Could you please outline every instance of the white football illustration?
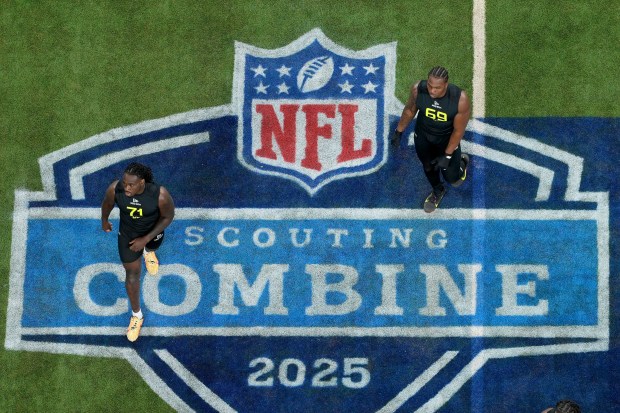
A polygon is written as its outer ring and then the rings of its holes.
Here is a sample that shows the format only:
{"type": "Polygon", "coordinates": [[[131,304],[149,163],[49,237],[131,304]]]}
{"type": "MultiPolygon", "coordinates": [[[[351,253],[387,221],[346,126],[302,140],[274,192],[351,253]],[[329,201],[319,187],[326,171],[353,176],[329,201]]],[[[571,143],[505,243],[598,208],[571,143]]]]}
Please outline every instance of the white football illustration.
{"type": "Polygon", "coordinates": [[[322,56],[310,60],[303,65],[297,76],[297,86],[301,92],[305,93],[317,90],[325,86],[332,76],[334,71],[334,63],[332,58],[327,56],[322,56]]]}

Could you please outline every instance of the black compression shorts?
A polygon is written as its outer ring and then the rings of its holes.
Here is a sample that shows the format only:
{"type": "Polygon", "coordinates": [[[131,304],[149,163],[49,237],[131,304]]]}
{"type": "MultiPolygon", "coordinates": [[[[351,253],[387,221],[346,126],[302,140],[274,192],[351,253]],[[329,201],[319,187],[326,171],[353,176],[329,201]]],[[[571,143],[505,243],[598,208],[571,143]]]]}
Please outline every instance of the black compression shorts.
{"type": "MultiPolygon", "coordinates": [[[[118,235],[118,249],[121,262],[126,263],[130,263],[135,261],[142,256],[142,251],[136,252],[132,251],[130,248],[129,242],[138,237],[131,238],[119,232],[118,235]]],[[[164,232],[162,232],[146,244],[146,248],[150,250],[155,250],[159,248],[163,241],[164,237],[164,232]]]]}

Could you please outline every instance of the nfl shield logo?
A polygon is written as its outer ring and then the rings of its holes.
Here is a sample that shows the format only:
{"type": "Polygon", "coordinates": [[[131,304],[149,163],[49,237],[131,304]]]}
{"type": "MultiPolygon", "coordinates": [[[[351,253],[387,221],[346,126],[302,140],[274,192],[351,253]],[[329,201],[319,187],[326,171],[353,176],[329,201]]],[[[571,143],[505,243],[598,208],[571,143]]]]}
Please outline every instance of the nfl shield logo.
{"type": "Polygon", "coordinates": [[[388,116],[386,101],[391,102],[394,92],[396,44],[379,45],[362,51],[352,51],[335,44],[316,28],[283,48],[272,50],[262,49],[238,42],[235,46],[235,61],[233,105],[239,117],[238,130],[238,159],[242,164],[255,172],[283,177],[298,183],[311,195],[328,183],[335,180],[372,173],[384,164],[387,156],[388,116]]]}

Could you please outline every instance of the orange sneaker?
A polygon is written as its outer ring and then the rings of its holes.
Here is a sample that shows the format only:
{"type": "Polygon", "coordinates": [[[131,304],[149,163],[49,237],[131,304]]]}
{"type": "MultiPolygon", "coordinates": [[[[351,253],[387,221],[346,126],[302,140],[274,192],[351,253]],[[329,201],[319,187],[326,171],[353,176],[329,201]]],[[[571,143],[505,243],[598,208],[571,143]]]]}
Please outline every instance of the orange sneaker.
{"type": "Polygon", "coordinates": [[[159,263],[154,251],[148,251],[144,250],[143,255],[144,258],[147,271],[150,275],[157,275],[159,267],[159,263]]]}
{"type": "Polygon", "coordinates": [[[127,331],[127,339],[132,342],[134,342],[138,339],[142,324],[143,324],[144,318],[140,318],[133,316],[132,315],[127,331]]]}

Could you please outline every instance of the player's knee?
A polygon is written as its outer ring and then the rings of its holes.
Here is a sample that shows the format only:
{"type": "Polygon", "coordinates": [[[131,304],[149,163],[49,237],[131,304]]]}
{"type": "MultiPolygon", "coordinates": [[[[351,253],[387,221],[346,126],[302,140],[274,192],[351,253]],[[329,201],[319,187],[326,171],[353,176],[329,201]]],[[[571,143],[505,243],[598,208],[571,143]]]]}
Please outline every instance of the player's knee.
{"type": "Polygon", "coordinates": [[[140,281],[140,274],[139,272],[127,271],[126,274],[126,284],[130,284],[139,283],[140,281]]]}

